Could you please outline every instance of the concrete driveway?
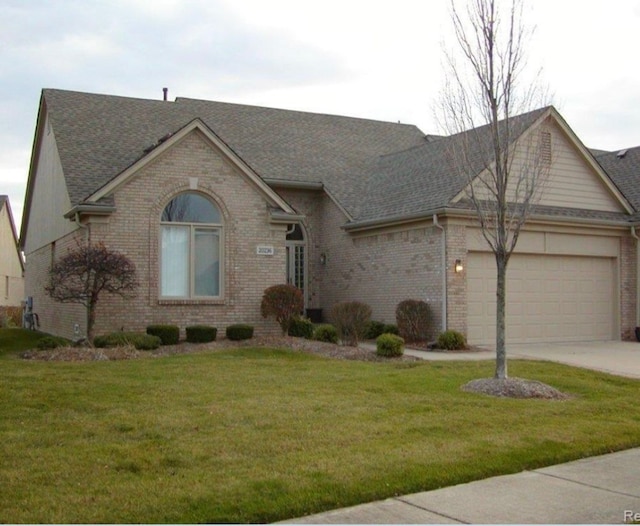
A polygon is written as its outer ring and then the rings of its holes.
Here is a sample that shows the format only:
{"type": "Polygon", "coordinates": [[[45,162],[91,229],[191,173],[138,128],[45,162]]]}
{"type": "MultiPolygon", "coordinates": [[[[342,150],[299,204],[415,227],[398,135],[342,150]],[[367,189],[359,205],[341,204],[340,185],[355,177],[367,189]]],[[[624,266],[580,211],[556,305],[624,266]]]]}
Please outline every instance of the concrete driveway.
{"type": "MultiPolygon", "coordinates": [[[[558,343],[530,344],[511,344],[507,346],[507,359],[532,359],[552,361],[569,365],[591,369],[633,378],[640,378],[640,342],[609,341],[598,341],[594,342],[558,343]]],[[[426,352],[407,349],[405,353],[429,360],[474,360],[495,359],[495,350],[491,349],[486,351],[463,353],[426,352]]]]}
{"type": "Polygon", "coordinates": [[[508,357],[546,360],[596,370],[627,377],[640,378],[640,342],[606,341],[595,342],[558,343],[546,344],[528,344],[510,345],[507,349],[508,357]]]}

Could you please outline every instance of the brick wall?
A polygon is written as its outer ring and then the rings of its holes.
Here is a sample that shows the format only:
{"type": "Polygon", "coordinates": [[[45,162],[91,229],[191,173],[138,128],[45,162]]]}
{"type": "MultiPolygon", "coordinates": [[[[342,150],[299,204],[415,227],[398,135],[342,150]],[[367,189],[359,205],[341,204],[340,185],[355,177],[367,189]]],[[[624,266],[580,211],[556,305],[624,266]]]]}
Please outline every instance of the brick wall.
{"type": "Polygon", "coordinates": [[[439,333],[442,323],[441,232],[429,223],[406,226],[401,229],[387,229],[357,234],[346,233],[341,227],[346,223],[346,218],[330,198],[324,197],[324,218],[321,245],[327,255],[327,263],[321,270],[322,305],[326,313],[336,302],[353,300],[365,302],[372,307],[373,319],[395,324],[395,308],[400,301],[407,299],[423,300],[429,304],[432,314],[432,337],[439,333]]]}
{"type": "MultiPolygon", "coordinates": [[[[135,299],[127,300],[107,295],[101,297],[98,305],[95,335],[117,330],[143,330],[148,324],[167,323],[179,325],[181,329],[192,324],[208,324],[216,326],[222,333],[228,324],[243,322],[254,324],[257,334],[274,333],[280,330],[273,319],[263,319],[260,314],[260,303],[265,287],[285,282],[285,254],[284,245],[286,225],[270,225],[267,201],[255,185],[236,169],[198,132],[193,132],[160,156],[114,192],[114,198],[117,211],[107,218],[94,218],[88,222],[91,242],[103,241],[107,247],[127,255],[136,265],[140,285],[135,299]],[[191,189],[203,193],[216,203],[223,216],[223,298],[218,300],[162,300],[159,296],[159,255],[160,215],[168,201],[179,193],[191,189]],[[256,255],[257,245],[271,245],[276,250],[273,256],[256,255]]],[[[70,337],[74,320],[84,318],[76,305],[54,304],[40,293],[51,261],[51,247],[45,247],[28,256],[29,278],[28,293],[36,296],[36,309],[43,323],[43,330],[70,337]]],[[[62,248],[58,242],[55,253],[60,254],[62,248]]]]}
{"type": "Polygon", "coordinates": [[[461,225],[446,224],[446,240],[447,244],[446,251],[447,293],[447,329],[459,331],[466,336],[467,334],[467,272],[464,270],[460,273],[456,273],[454,269],[454,262],[459,258],[465,270],[467,267],[467,254],[466,227],[461,225]]]}
{"type": "Polygon", "coordinates": [[[638,292],[637,273],[637,240],[628,235],[621,238],[620,269],[620,309],[621,339],[626,340],[636,340],[635,333],[635,328],[637,324],[637,296],[638,292]]]}

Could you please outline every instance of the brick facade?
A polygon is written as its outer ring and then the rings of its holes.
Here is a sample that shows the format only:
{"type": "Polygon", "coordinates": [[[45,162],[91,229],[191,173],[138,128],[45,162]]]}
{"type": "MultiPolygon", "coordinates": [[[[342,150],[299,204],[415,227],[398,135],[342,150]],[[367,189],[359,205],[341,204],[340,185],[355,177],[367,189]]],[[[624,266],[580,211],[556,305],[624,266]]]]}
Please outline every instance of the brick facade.
{"type": "Polygon", "coordinates": [[[322,297],[325,310],[340,301],[355,300],[369,304],[372,308],[372,319],[395,324],[395,310],[398,303],[406,299],[415,299],[424,301],[430,306],[432,315],[431,336],[436,336],[442,325],[442,276],[441,269],[442,253],[441,232],[430,223],[422,223],[361,233],[347,233],[342,227],[346,222],[346,218],[329,198],[325,198],[325,212],[324,245],[327,256],[327,262],[323,270],[322,297]]]}
{"type": "MultiPolygon", "coordinates": [[[[266,287],[285,281],[285,255],[284,248],[286,225],[270,224],[267,201],[253,183],[236,169],[198,132],[193,132],[142,169],[114,193],[116,212],[107,218],[91,218],[87,224],[92,243],[99,242],[126,255],[135,263],[140,284],[136,299],[130,300],[104,295],[98,304],[95,334],[119,330],[143,330],[149,324],[166,323],[179,325],[182,329],[191,324],[210,324],[223,331],[228,324],[244,322],[254,324],[257,335],[280,330],[274,320],[261,318],[260,301],[266,287]],[[159,297],[159,255],[160,217],[166,204],[179,193],[191,190],[199,191],[214,201],[223,215],[223,294],[220,300],[164,300],[159,297]],[[274,246],[274,256],[265,256],[256,254],[258,245],[274,246]]],[[[51,261],[51,248],[43,247],[28,257],[30,281],[28,292],[36,298],[36,311],[47,312],[41,319],[43,330],[73,338],[73,324],[80,320],[83,336],[86,329],[82,307],[70,304],[53,304],[40,293],[51,261]]],[[[58,255],[65,249],[58,244],[55,249],[58,255]]]]}
{"type": "Polygon", "coordinates": [[[637,317],[638,263],[637,259],[638,241],[629,234],[621,238],[620,267],[620,310],[621,340],[636,340],[635,333],[635,328],[637,324],[637,317]]]}
{"type": "Polygon", "coordinates": [[[467,256],[466,227],[461,225],[454,225],[446,223],[446,262],[447,284],[447,329],[454,330],[466,335],[467,331],[467,274],[464,270],[460,273],[456,273],[454,268],[456,259],[460,259],[463,269],[467,269],[467,256]]]}
{"type": "MultiPolygon", "coordinates": [[[[276,333],[279,329],[273,319],[264,320],[260,314],[260,300],[266,287],[286,281],[286,225],[271,223],[267,198],[257,186],[212,145],[200,131],[194,131],[141,169],[113,193],[116,211],[108,217],[88,218],[82,228],[29,254],[26,263],[26,294],[33,296],[43,331],[73,338],[86,335],[86,313],[81,305],[55,303],[43,293],[51,260],[87,237],[125,254],[136,264],[140,286],[135,300],[103,296],[98,306],[95,334],[119,330],[143,330],[149,324],[168,323],[184,327],[194,324],[214,324],[222,333],[227,325],[240,322],[253,323],[257,334],[276,333]],[[159,296],[159,258],[160,216],[167,202],[183,191],[198,191],[216,203],[223,217],[222,237],[223,298],[212,300],[166,300],[159,296]],[[257,255],[256,248],[260,245],[274,246],[274,255],[257,255]]],[[[443,326],[444,282],[446,278],[446,326],[467,334],[467,272],[454,273],[454,261],[459,259],[466,270],[468,249],[465,225],[441,217],[441,229],[429,221],[359,232],[348,232],[343,228],[349,219],[330,197],[321,190],[276,189],[277,193],[296,211],[305,217],[302,222],[306,242],[307,308],[323,309],[325,320],[335,302],[351,300],[363,301],[372,307],[373,319],[395,324],[395,308],[404,298],[427,301],[432,311],[431,335],[434,339],[443,326]]],[[[632,339],[637,317],[637,241],[627,234],[621,237],[619,265],[621,338],[632,339]]]]}

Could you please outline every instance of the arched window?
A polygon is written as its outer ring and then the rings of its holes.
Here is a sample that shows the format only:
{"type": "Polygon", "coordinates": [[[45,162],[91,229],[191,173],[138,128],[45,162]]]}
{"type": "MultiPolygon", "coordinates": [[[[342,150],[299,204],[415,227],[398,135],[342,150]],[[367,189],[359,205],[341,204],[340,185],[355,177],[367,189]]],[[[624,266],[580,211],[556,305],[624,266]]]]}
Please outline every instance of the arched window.
{"type": "Polygon", "coordinates": [[[222,223],[220,211],[216,205],[203,195],[195,192],[186,192],[175,197],[164,208],[161,218],[161,233],[160,296],[166,298],[182,298],[221,297],[222,263],[221,251],[222,245],[222,223]]]}

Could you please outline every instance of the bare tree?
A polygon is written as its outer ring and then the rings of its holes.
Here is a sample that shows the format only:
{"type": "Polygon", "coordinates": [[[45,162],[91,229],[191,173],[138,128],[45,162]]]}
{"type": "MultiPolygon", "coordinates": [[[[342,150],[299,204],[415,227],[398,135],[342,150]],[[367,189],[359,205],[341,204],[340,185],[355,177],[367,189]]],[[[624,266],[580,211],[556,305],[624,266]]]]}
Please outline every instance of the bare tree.
{"type": "Polygon", "coordinates": [[[482,235],[495,256],[497,270],[496,343],[496,378],[507,378],[505,333],[507,267],[522,228],[540,194],[550,167],[550,133],[542,131],[534,133],[528,129],[545,110],[523,114],[547,96],[537,81],[524,80],[525,48],[530,33],[522,22],[523,7],[520,0],[511,0],[507,9],[500,9],[497,0],[469,0],[462,11],[451,1],[451,17],[459,53],[447,52],[447,81],[441,97],[439,120],[446,133],[452,136],[450,152],[455,169],[466,178],[466,200],[477,213],[482,235]]]}
{"type": "Polygon", "coordinates": [[[117,295],[126,298],[134,297],[138,285],[135,266],[131,260],[124,255],[106,248],[102,243],[85,246],[80,245],[52,265],[49,271],[49,283],[45,288],[46,293],[58,302],[80,303],[87,308],[87,339],[93,342],[93,331],[96,314],[96,309],[100,296],[103,292],[117,295]]]}

